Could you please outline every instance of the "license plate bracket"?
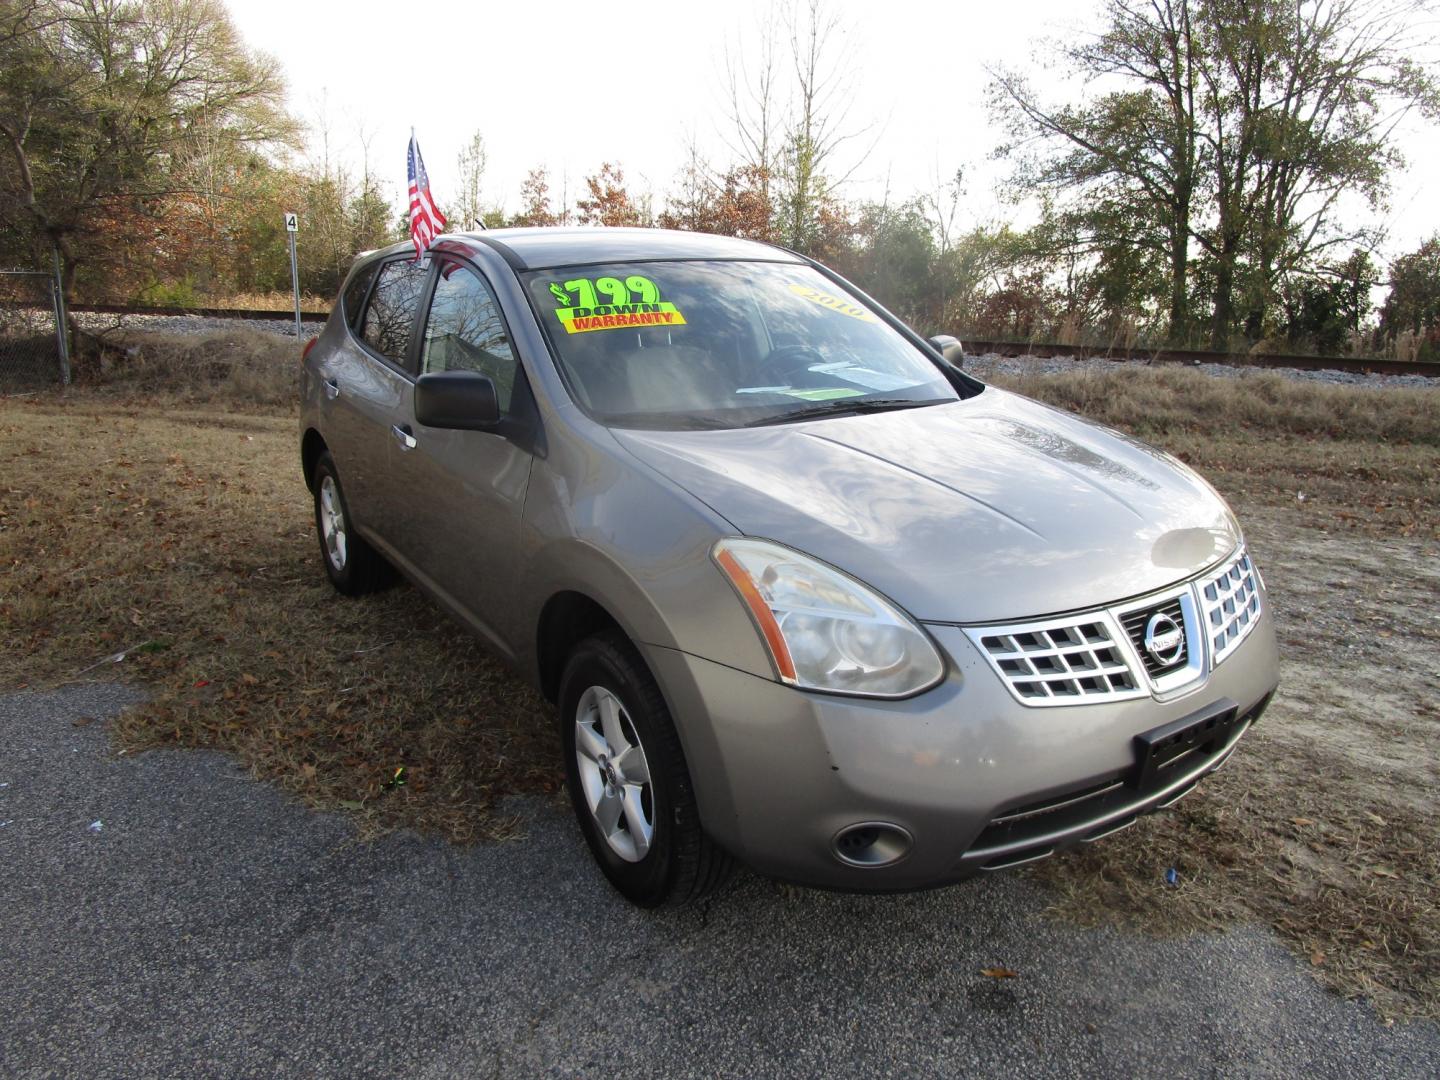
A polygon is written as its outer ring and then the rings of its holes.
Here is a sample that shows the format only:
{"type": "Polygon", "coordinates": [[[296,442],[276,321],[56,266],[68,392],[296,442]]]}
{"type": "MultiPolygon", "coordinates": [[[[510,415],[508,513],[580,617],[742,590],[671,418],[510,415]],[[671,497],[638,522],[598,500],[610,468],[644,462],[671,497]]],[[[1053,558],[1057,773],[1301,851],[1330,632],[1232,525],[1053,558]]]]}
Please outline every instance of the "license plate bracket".
{"type": "Polygon", "coordinates": [[[1143,791],[1152,785],[1161,771],[1192,751],[1199,750],[1203,753],[1213,753],[1226,742],[1240,724],[1238,704],[1230,699],[1220,699],[1205,708],[1135,737],[1137,764],[1133,784],[1143,791]]]}

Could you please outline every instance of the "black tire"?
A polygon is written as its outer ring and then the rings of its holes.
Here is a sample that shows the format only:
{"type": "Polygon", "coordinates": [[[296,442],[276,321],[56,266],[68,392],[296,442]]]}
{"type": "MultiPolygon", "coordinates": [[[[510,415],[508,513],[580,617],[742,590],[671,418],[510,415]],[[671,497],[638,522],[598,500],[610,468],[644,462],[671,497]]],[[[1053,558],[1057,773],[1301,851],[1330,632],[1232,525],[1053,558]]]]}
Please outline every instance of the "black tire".
{"type": "Polygon", "coordinates": [[[388,562],[354,531],[336,466],[329,452],[325,450],[317,460],[313,480],[315,521],[321,560],[330,581],[337,591],[348,596],[358,596],[381,590],[393,581],[393,571],[388,562]],[[327,532],[327,518],[333,527],[335,523],[327,500],[338,509],[342,543],[332,547],[331,532],[327,532]]]}
{"type": "Polygon", "coordinates": [[[705,834],[701,824],[684,755],[666,704],[654,679],[635,648],[620,632],[610,631],[583,640],[571,654],[562,676],[559,693],[561,735],[568,787],[579,825],[599,866],[615,888],[634,904],[646,908],[691,902],[705,896],[727,881],[734,870],[734,860],[705,834]],[[627,734],[633,734],[648,763],[650,807],[654,831],[647,850],[640,859],[621,857],[604,833],[586,793],[577,756],[577,726],[582,700],[595,687],[615,696],[624,708],[627,734]]]}

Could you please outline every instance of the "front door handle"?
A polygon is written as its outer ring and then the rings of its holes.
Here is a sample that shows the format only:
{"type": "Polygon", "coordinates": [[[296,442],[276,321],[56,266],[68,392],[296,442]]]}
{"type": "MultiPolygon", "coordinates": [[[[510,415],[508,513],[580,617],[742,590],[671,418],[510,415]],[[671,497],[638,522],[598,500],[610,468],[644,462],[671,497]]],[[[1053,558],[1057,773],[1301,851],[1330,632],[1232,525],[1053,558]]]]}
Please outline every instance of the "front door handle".
{"type": "Polygon", "coordinates": [[[340,388],[338,382],[332,378],[326,378],[324,382],[325,391],[328,397],[333,400],[340,395],[340,388]]]}
{"type": "Polygon", "coordinates": [[[413,450],[418,444],[412,433],[410,428],[407,426],[392,425],[391,432],[402,450],[406,451],[413,450]]]}

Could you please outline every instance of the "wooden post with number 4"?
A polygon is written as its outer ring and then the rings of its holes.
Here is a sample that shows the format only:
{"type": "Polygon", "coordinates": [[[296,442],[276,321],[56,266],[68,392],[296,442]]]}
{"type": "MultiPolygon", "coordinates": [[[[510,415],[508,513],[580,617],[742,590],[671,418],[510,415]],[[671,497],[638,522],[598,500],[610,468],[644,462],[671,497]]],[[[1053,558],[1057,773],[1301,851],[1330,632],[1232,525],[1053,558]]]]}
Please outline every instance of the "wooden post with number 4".
{"type": "Polygon", "coordinates": [[[287,232],[294,302],[295,325],[297,341],[302,338],[301,307],[298,280],[298,272],[296,246],[296,234],[298,230],[298,214],[294,212],[284,212],[285,227],[287,232]]]}

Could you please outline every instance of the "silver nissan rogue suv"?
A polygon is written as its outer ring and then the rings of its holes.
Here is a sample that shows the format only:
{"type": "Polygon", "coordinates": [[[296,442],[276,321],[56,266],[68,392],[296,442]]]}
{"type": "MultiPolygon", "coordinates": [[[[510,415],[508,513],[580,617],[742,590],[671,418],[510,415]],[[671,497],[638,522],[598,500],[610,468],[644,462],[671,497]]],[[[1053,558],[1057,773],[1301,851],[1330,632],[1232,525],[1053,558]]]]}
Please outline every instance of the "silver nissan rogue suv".
{"type": "Polygon", "coordinates": [[[1231,511],[1207,483],[1167,453],[967,376],[954,338],[923,339],[829,269],[782,249],[729,238],[654,230],[517,229],[441,237],[420,259],[404,244],[358,257],[323,333],[305,349],[300,446],[327,575],[347,595],[375,590],[396,568],[509,660],[557,705],[570,798],[598,865],[621,893],[642,906],[692,898],[717,886],[737,859],[765,874],[820,887],[871,891],[930,887],[1035,859],[1119,829],[1182,796],[1227,758],[1277,686],[1277,654],[1265,587],[1231,511]]]}

